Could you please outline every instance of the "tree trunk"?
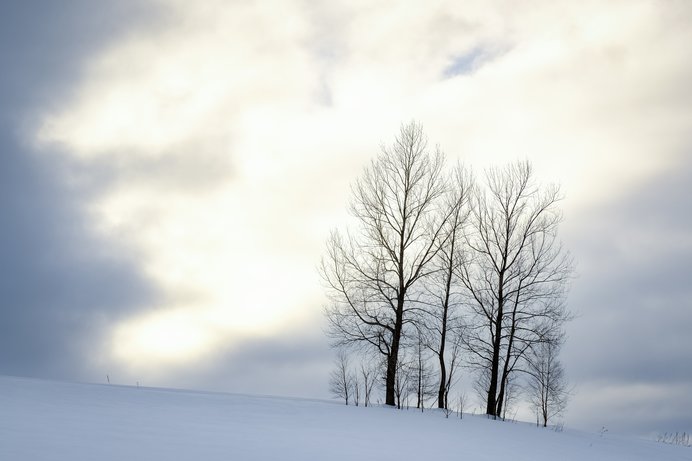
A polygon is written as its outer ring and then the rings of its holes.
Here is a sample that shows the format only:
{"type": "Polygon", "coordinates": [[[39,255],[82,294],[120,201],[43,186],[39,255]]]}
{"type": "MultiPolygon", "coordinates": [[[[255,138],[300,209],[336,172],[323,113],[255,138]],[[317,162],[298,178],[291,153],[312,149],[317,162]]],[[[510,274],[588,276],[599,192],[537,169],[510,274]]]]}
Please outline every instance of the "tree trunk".
{"type": "Polygon", "coordinates": [[[497,404],[498,404],[497,415],[501,414],[502,410],[502,406],[506,404],[506,402],[504,402],[507,382],[509,374],[509,365],[513,347],[517,323],[516,316],[519,303],[519,294],[521,293],[522,283],[520,282],[516,293],[516,297],[514,301],[514,307],[512,311],[512,319],[506,355],[501,382],[500,392],[497,404]]]}
{"type": "Polygon", "coordinates": [[[497,392],[499,368],[499,359],[501,342],[502,324],[502,319],[503,315],[502,308],[502,304],[499,304],[498,310],[498,314],[495,321],[495,338],[493,342],[493,351],[490,374],[490,381],[489,385],[486,412],[489,415],[496,417],[498,416],[497,409],[497,392]]]}
{"type": "Polygon", "coordinates": [[[397,309],[391,347],[389,355],[387,358],[386,384],[385,397],[385,405],[396,406],[395,390],[396,384],[396,375],[398,360],[398,355],[403,324],[403,315],[404,297],[402,293],[397,300],[397,309]]]}
{"type": "Polygon", "coordinates": [[[444,361],[443,350],[439,355],[440,371],[440,383],[438,391],[438,408],[443,409],[447,408],[447,404],[445,396],[446,394],[446,366],[444,361]]]}
{"type": "Polygon", "coordinates": [[[504,363],[502,375],[500,381],[500,391],[498,396],[497,405],[497,410],[496,414],[498,415],[502,414],[502,410],[503,408],[507,383],[508,378],[509,374],[509,364],[512,351],[515,329],[514,315],[511,329],[510,333],[509,342],[507,348],[507,352],[504,363]]]}
{"type": "Polygon", "coordinates": [[[443,310],[439,354],[438,354],[440,366],[440,383],[438,393],[438,408],[445,409],[449,408],[446,396],[449,390],[447,384],[445,357],[444,355],[445,351],[450,297],[454,265],[454,256],[456,240],[456,228],[452,231],[451,240],[451,247],[449,253],[447,272],[446,276],[445,297],[443,305],[443,310]]]}
{"type": "Polygon", "coordinates": [[[448,301],[449,296],[447,293],[447,299],[444,306],[440,345],[438,354],[440,369],[440,377],[438,393],[438,408],[443,409],[447,409],[447,404],[445,396],[447,391],[447,382],[445,358],[444,353],[445,353],[446,333],[447,323],[448,301]]]}
{"type": "Polygon", "coordinates": [[[491,371],[490,380],[487,398],[486,413],[492,416],[496,416],[496,399],[497,385],[498,363],[499,355],[495,349],[493,352],[493,357],[491,367],[491,371]]]}
{"type": "MultiPolygon", "coordinates": [[[[447,408],[447,403],[445,397],[447,389],[447,383],[445,357],[444,355],[445,351],[447,327],[447,321],[449,306],[449,301],[451,286],[452,270],[451,263],[447,279],[443,313],[440,343],[438,355],[440,367],[440,380],[438,392],[438,408],[445,409],[447,408]]],[[[452,245],[452,250],[455,248],[452,245]]]]}
{"type": "Polygon", "coordinates": [[[504,283],[505,271],[504,266],[507,262],[503,259],[503,269],[499,272],[498,289],[498,310],[495,319],[495,328],[493,346],[493,352],[491,364],[491,370],[487,404],[486,412],[496,418],[500,415],[497,410],[497,392],[499,368],[499,360],[501,344],[502,326],[502,322],[504,315],[504,283]]]}
{"type": "MultiPolygon", "coordinates": [[[[392,349],[387,358],[387,365],[385,385],[386,388],[385,393],[385,405],[395,406],[396,404],[395,392],[396,380],[397,355],[394,351],[395,346],[393,341],[392,349]]],[[[398,349],[398,342],[395,347],[398,349]]]]}

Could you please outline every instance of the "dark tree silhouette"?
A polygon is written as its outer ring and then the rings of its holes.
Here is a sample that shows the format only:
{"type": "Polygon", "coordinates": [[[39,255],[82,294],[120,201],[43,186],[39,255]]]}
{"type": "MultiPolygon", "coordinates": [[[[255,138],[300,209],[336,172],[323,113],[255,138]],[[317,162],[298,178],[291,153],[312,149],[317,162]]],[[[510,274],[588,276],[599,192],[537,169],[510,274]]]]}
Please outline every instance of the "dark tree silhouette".
{"type": "Polygon", "coordinates": [[[465,226],[468,225],[470,211],[468,207],[469,197],[472,187],[472,176],[459,164],[452,174],[451,186],[445,198],[445,207],[440,211],[445,217],[443,230],[440,236],[441,241],[440,250],[433,261],[434,271],[425,283],[427,293],[430,299],[426,315],[422,320],[422,326],[428,333],[428,347],[433,352],[438,364],[439,374],[437,396],[438,408],[448,409],[448,396],[461,356],[460,352],[461,316],[462,299],[459,294],[456,276],[460,262],[459,254],[463,252],[465,226]]]}
{"type": "Polygon", "coordinates": [[[335,345],[359,344],[369,346],[384,356],[386,362],[385,385],[385,404],[395,405],[396,378],[400,350],[407,325],[413,321],[420,281],[432,271],[431,262],[439,250],[442,228],[446,218],[436,213],[447,186],[442,173],[444,161],[442,153],[438,150],[431,154],[427,149],[427,141],[419,124],[411,123],[402,127],[392,146],[382,148],[382,152],[365,171],[352,190],[351,213],[357,225],[344,234],[334,230],[327,244],[327,255],[322,261],[321,272],[328,287],[331,302],[326,309],[329,331],[335,345]]]}
{"type": "Polygon", "coordinates": [[[572,272],[572,258],[563,249],[557,238],[557,227],[562,217],[556,205],[560,199],[559,189],[554,186],[540,188],[534,184],[531,165],[526,161],[487,171],[485,189],[476,188],[472,205],[472,227],[465,237],[464,251],[460,255],[458,275],[466,294],[466,302],[470,309],[464,337],[469,363],[479,370],[485,391],[486,413],[495,417],[501,416],[510,375],[520,369],[525,369],[526,354],[533,345],[546,341],[569,318],[564,303],[567,284],[572,272]]]}

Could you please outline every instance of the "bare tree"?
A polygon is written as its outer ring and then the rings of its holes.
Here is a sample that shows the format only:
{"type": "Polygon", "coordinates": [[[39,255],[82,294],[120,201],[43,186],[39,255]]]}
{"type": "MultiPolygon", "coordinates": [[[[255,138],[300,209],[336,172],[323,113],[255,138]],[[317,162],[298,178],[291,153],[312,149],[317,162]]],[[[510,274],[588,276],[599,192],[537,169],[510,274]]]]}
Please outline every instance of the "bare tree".
{"type": "Polygon", "coordinates": [[[416,408],[423,410],[425,406],[425,401],[435,394],[436,388],[432,372],[426,352],[430,349],[425,344],[426,339],[422,330],[418,328],[411,361],[410,362],[408,368],[410,390],[416,397],[416,408]]]}
{"type": "Polygon", "coordinates": [[[456,290],[457,284],[455,279],[460,261],[459,253],[463,252],[464,228],[468,221],[469,215],[468,203],[473,177],[459,164],[452,175],[451,187],[446,195],[445,208],[441,210],[444,218],[442,231],[440,235],[441,243],[440,250],[433,262],[435,270],[426,282],[426,289],[431,299],[425,325],[431,335],[428,345],[438,361],[439,377],[437,395],[438,408],[448,409],[448,396],[453,380],[453,373],[456,368],[460,357],[459,342],[461,331],[459,312],[462,300],[456,290]],[[450,358],[446,357],[450,337],[453,344],[450,358]]]}
{"type": "Polygon", "coordinates": [[[490,368],[477,368],[477,375],[475,380],[473,383],[473,388],[479,407],[487,407],[488,389],[490,381],[490,368]]]}
{"type": "Polygon", "coordinates": [[[354,405],[358,407],[361,400],[361,386],[358,377],[357,373],[349,373],[348,381],[352,384],[351,385],[354,405]]]}
{"type": "Polygon", "coordinates": [[[556,204],[561,198],[559,188],[552,186],[540,188],[534,184],[531,165],[527,162],[519,162],[500,169],[492,169],[486,172],[486,189],[476,188],[472,208],[472,231],[465,235],[465,252],[461,254],[458,276],[465,290],[470,311],[470,321],[466,326],[464,341],[469,354],[469,364],[478,369],[485,388],[486,413],[494,417],[501,416],[509,378],[512,372],[525,367],[523,362],[530,347],[545,340],[569,318],[564,303],[566,288],[572,269],[571,257],[563,249],[557,238],[557,227],[562,218],[556,204]]]}
{"type": "Polygon", "coordinates": [[[449,342],[449,352],[447,360],[448,364],[446,372],[446,381],[444,384],[444,401],[443,408],[448,409],[450,404],[449,399],[450,392],[457,379],[457,372],[461,370],[462,352],[462,337],[463,333],[460,327],[459,326],[449,329],[448,337],[452,339],[449,342]]]}
{"type": "Polygon", "coordinates": [[[410,381],[411,377],[410,368],[411,370],[410,364],[405,360],[398,361],[395,377],[395,404],[397,409],[403,409],[404,403],[408,401],[408,396],[411,389],[410,381]]]}
{"type": "Polygon", "coordinates": [[[463,414],[465,406],[468,400],[468,399],[465,393],[463,393],[458,396],[458,410],[459,418],[463,420],[463,414]]]}
{"type": "Polygon", "coordinates": [[[364,397],[364,406],[368,406],[371,401],[372,392],[374,388],[376,381],[376,374],[372,366],[367,365],[366,363],[362,362],[360,366],[360,375],[362,379],[362,385],[364,397]]]}
{"type": "MultiPolygon", "coordinates": [[[[515,405],[520,399],[522,389],[518,380],[516,373],[509,373],[506,379],[504,396],[504,400],[502,404],[502,415],[497,416],[501,416],[502,420],[507,420],[507,414],[511,414],[515,407],[515,405]]],[[[514,420],[514,417],[510,418],[514,420]]]]}
{"type": "Polygon", "coordinates": [[[542,422],[543,427],[547,426],[549,419],[559,415],[565,410],[569,396],[566,377],[561,363],[558,358],[559,350],[561,346],[560,340],[555,339],[537,344],[532,347],[528,360],[529,366],[527,371],[528,375],[527,390],[530,402],[536,413],[537,419],[542,422]]]}
{"type": "Polygon", "coordinates": [[[353,187],[353,196],[350,210],[358,226],[344,235],[335,230],[327,243],[327,255],[322,262],[321,271],[328,288],[331,302],[326,309],[330,333],[335,345],[356,344],[366,345],[378,352],[386,359],[385,388],[385,403],[393,406],[396,402],[396,377],[402,338],[416,308],[417,291],[420,280],[430,274],[430,263],[439,250],[442,225],[435,211],[446,187],[442,172],[444,160],[440,151],[428,154],[427,141],[420,124],[412,123],[402,127],[392,146],[382,148],[382,152],[353,187]]]}
{"type": "Polygon", "coordinates": [[[339,349],[335,363],[335,369],[331,371],[330,380],[330,391],[334,397],[345,399],[345,405],[348,405],[352,392],[352,376],[349,371],[349,358],[345,351],[339,349]]]}

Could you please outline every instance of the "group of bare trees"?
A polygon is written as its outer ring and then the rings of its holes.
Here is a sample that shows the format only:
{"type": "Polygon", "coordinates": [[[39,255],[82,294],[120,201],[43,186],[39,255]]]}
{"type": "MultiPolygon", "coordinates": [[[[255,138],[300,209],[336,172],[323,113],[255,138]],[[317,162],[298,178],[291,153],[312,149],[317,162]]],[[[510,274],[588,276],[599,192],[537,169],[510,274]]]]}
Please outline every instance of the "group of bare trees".
{"type": "Polygon", "coordinates": [[[488,170],[481,182],[460,164],[448,173],[443,155],[437,148],[430,152],[421,125],[414,123],[403,126],[391,147],[383,148],[353,187],[351,207],[353,225],[345,230],[334,230],[320,268],[329,296],[326,315],[333,344],[342,352],[332,382],[332,391],[348,401],[356,388],[347,371],[345,349],[372,358],[371,363],[382,363],[380,374],[386,405],[401,405],[402,389],[413,393],[418,407],[433,396],[439,408],[449,408],[449,393],[463,365],[473,371],[488,415],[501,417],[520,380],[544,422],[564,405],[564,374],[557,358],[563,323],[570,318],[564,302],[573,262],[556,237],[561,215],[556,203],[561,199],[558,187],[538,187],[528,161],[488,170]]]}
{"type": "Polygon", "coordinates": [[[370,362],[364,361],[360,362],[358,368],[351,368],[349,357],[344,350],[339,350],[337,356],[334,369],[332,370],[329,383],[330,387],[330,392],[336,397],[344,399],[346,404],[352,403],[357,406],[361,404],[367,407],[371,404],[372,394],[377,381],[377,372],[370,362]]]}

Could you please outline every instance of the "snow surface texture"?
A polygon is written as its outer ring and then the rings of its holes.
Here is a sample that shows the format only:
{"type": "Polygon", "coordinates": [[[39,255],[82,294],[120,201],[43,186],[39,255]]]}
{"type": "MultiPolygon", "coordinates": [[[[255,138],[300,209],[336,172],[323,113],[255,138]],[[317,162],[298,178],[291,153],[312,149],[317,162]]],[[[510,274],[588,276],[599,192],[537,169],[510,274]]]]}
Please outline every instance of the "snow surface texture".
{"type": "Polygon", "coordinates": [[[493,460],[504,459],[537,461],[558,460],[692,460],[692,448],[672,446],[645,440],[572,431],[557,432],[528,424],[494,421],[478,416],[446,419],[440,411],[401,411],[379,407],[353,407],[333,402],[131,387],[56,382],[0,376],[0,460],[106,461],[111,460],[340,460],[493,460]]]}

